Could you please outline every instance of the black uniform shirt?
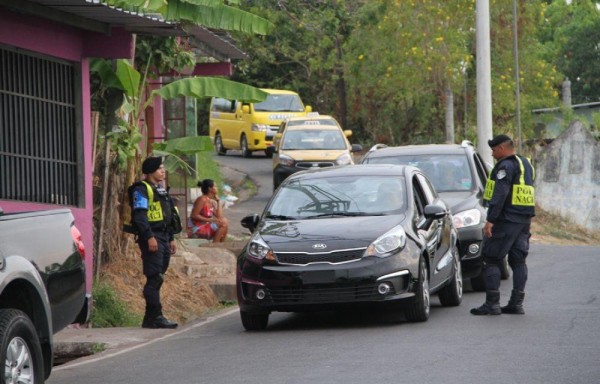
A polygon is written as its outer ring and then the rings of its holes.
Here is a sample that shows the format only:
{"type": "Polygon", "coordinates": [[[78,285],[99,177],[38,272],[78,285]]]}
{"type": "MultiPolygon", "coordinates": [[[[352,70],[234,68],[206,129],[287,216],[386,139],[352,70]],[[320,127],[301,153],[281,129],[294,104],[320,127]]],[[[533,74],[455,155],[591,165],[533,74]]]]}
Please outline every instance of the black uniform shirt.
{"type": "MultiPolygon", "coordinates": [[[[512,188],[514,184],[519,184],[520,173],[520,166],[515,154],[504,158],[497,162],[491,174],[491,179],[495,181],[495,186],[493,194],[488,206],[487,221],[494,223],[500,221],[505,221],[519,223],[527,223],[531,221],[531,217],[535,215],[535,209],[531,206],[517,206],[512,204],[512,188]]],[[[526,185],[533,186],[533,168],[526,158],[519,156],[522,162],[525,171],[524,180],[526,185]]]]}

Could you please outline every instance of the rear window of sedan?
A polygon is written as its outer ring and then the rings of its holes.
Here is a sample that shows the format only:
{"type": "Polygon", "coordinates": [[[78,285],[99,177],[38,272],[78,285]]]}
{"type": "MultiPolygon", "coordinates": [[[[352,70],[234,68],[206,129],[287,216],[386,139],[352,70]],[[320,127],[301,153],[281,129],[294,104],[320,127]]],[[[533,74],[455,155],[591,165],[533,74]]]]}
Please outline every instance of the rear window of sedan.
{"type": "Polygon", "coordinates": [[[324,179],[298,179],[282,185],[267,209],[267,216],[278,216],[287,218],[304,219],[332,216],[365,216],[374,215],[397,214],[404,212],[407,206],[407,201],[404,178],[400,176],[341,176],[324,179]]]}
{"type": "Polygon", "coordinates": [[[462,155],[434,154],[419,154],[417,155],[374,156],[366,158],[364,163],[377,164],[385,164],[408,165],[414,166],[420,169],[428,178],[432,182],[437,192],[468,191],[472,190],[474,185],[470,167],[466,156],[462,155]]]}

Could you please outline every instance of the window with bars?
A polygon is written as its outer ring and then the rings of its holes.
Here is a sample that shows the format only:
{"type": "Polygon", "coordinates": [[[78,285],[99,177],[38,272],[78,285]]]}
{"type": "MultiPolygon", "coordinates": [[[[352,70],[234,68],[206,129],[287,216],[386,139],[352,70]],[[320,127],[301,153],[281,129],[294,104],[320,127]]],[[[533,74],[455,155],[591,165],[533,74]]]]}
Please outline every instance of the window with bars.
{"type": "Polygon", "coordinates": [[[80,81],[81,77],[78,66],[71,63],[0,46],[0,199],[73,206],[83,206],[83,198],[81,114],[81,98],[80,81]]]}

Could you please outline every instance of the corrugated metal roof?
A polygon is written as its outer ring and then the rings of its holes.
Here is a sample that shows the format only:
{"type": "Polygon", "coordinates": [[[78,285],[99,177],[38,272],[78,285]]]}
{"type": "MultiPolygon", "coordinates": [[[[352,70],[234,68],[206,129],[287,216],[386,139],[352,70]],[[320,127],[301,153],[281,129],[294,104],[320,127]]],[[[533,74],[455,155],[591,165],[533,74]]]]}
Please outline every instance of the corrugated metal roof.
{"type": "Polygon", "coordinates": [[[107,5],[100,0],[0,0],[0,6],[4,6],[18,12],[26,13],[50,19],[79,28],[109,34],[112,27],[121,27],[132,33],[165,36],[192,36],[192,42],[198,54],[203,54],[219,60],[242,59],[246,57],[245,53],[235,46],[230,36],[226,32],[211,30],[197,26],[183,27],[181,24],[164,20],[160,14],[147,14],[122,9],[107,5]]]}

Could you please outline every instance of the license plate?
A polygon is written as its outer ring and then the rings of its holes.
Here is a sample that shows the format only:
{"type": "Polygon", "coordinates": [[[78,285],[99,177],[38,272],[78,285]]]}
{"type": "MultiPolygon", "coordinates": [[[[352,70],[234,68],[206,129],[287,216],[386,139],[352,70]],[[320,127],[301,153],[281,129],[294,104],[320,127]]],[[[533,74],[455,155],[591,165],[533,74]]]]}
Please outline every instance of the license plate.
{"type": "Polygon", "coordinates": [[[305,272],[302,277],[303,284],[314,284],[333,283],[335,280],[335,272],[330,270],[326,270],[322,271],[315,271],[305,272]]]}

